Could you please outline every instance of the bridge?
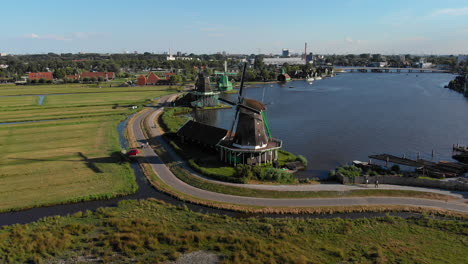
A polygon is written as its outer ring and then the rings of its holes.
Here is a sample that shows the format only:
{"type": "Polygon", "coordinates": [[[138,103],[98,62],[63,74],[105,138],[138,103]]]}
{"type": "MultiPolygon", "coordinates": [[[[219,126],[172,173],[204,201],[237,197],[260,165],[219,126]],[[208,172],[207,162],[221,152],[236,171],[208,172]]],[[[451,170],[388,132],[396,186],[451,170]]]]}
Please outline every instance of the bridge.
{"type": "Polygon", "coordinates": [[[451,71],[446,70],[442,70],[430,68],[398,68],[378,67],[348,67],[344,68],[335,68],[335,72],[354,72],[369,73],[367,72],[376,73],[451,73],[451,71]]]}

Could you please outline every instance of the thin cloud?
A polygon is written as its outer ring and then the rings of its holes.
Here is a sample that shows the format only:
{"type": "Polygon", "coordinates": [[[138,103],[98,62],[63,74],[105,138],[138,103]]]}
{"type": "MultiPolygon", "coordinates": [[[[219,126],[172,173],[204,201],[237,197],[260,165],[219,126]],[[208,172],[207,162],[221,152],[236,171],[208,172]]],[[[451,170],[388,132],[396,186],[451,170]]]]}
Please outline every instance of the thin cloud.
{"type": "Polygon", "coordinates": [[[410,37],[405,39],[405,40],[410,41],[425,41],[430,40],[426,37],[422,36],[413,36],[415,37],[410,37]]]}
{"type": "Polygon", "coordinates": [[[23,38],[32,39],[40,39],[51,40],[64,41],[68,41],[72,39],[67,37],[66,37],[63,35],[59,35],[51,34],[41,35],[33,33],[25,35],[24,34],[23,38]]]}
{"type": "Polygon", "coordinates": [[[72,33],[63,35],[55,34],[47,34],[41,35],[34,33],[23,35],[22,38],[31,39],[56,40],[54,41],[65,41],[80,40],[89,39],[95,37],[103,37],[107,35],[108,34],[103,33],[87,32],[74,32],[72,33]]]}
{"type": "Polygon", "coordinates": [[[453,16],[461,16],[468,15],[468,7],[463,7],[459,8],[447,8],[436,10],[432,13],[432,16],[448,15],[453,16]]]}
{"type": "Polygon", "coordinates": [[[350,37],[346,37],[345,40],[345,42],[352,44],[358,44],[362,43],[362,40],[355,40],[350,37]]]}

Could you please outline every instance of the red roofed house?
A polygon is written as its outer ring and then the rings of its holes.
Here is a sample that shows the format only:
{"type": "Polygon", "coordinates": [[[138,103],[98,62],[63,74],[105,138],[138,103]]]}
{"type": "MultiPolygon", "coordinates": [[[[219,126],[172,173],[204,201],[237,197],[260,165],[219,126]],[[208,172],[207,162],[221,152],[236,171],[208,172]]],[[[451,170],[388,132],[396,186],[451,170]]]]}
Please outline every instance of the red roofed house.
{"type": "Polygon", "coordinates": [[[97,78],[101,77],[107,80],[116,78],[114,72],[83,72],[80,77],[81,79],[86,78],[94,78],[99,79],[97,78]]]}
{"type": "Polygon", "coordinates": [[[151,72],[148,75],[146,84],[151,85],[155,85],[160,79],[155,73],[151,72]]]}
{"type": "Polygon", "coordinates": [[[147,83],[147,79],[144,75],[140,75],[137,79],[137,84],[140,86],[145,86],[147,83]]]}
{"type": "Polygon", "coordinates": [[[68,79],[77,80],[79,79],[79,75],[75,74],[76,75],[66,75],[67,80],[68,79]]]}
{"type": "Polygon", "coordinates": [[[163,73],[163,76],[167,79],[165,80],[169,80],[171,76],[176,75],[175,73],[165,72],[167,73],[163,73]]]}
{"type": "Polygon", "coordinates": [[[53,80],[53,73],[51,72],[32,72],[28,74],[29,79],[32,80],[37,80],[42,79],[49,80],[53,80]]]}

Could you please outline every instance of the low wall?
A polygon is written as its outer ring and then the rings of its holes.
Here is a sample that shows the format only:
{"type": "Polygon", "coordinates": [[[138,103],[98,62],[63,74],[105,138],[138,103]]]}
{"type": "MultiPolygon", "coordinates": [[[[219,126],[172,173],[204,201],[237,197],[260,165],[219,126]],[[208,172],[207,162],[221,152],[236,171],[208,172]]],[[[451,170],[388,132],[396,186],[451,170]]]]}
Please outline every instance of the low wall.
{"type": "Polygon", "coordinates": [[[369,184],[374,184],[378,180],[378,184],[386,184],[399,185],[412,186],[434,188],[451,190],[462,191],[468,191],[468,181],[445,181],[424,179],[420,179],[408,177],[404,177],[388,175],[370,176],[362,176],[350,178],[346,177],[341,174],[336,175],[337,180],[343,184],[365,184],[367,179],[369,180],[369,184]]]}

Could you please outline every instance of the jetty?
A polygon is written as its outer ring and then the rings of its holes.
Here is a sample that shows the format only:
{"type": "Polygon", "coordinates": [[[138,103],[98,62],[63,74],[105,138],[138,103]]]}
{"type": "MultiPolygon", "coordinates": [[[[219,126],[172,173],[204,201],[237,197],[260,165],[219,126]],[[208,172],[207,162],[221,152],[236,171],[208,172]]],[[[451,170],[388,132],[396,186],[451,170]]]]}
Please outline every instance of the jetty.
{"type": "Polygon", "coordinates": [[[380,154],[376,155],[370,155],[369,158],[372,159],[384,161],[386,162],[388,168],[388,163],[398,164],[417,168],[424,173],[438,177],[455,177],[460,176],[467,172],[468,172],[468,164],[464,164],[455,162],[449,162],[445,161],[435,162],[418,158],[414,160],[404,157],[398,157],[393,155],[387,154],[380,154]]]}
{"type": "Polygon", "coordinates": [[[453,154],[452,158],[458,161],[463,163],[468,164],[468,146],[461,146],[457,144],[456,146],[454,143],[453,148],[453,154]]]}

